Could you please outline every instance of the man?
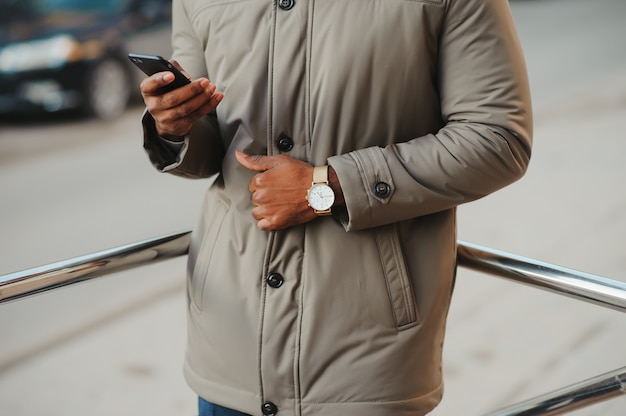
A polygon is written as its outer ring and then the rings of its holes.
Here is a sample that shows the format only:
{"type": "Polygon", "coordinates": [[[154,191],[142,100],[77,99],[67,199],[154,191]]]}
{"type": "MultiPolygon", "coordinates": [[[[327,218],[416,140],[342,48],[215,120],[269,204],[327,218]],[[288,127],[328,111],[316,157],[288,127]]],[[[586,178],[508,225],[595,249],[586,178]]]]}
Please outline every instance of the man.
{"type": "Polygon", "coordinates": [[[189,85],[162,95],[158,89],[172,81],[172,73],[160,73],[146,79],[140,87],[148,110],[143,119],[145,148],[157,169],[186,177],[212,178],[199,222],[192,235],[188,272],[188,348],[185,365],[186,380],[200,397],[201,414],[313,416],[413,416],[427,414],[442,398],[441,359],[444,330],[456,265],[455,207],[484,196],[522,177],[529,162],[532,132],[531,109],[525,65],[507,0],[173,0],[173,57],[193,80],[189,85]]]}

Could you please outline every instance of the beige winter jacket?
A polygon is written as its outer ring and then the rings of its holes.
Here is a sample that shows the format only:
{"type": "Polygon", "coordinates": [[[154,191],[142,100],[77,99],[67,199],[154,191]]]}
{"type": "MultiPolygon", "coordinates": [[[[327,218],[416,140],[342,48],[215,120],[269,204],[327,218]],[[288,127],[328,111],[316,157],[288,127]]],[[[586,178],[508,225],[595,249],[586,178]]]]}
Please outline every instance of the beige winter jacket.
{"type": "Polygon", "coordinates": [[[193,77],[206,76],[226,95],[216,112],[194,126],[181,153],[175,153],[155,137],[152,118],[144,116],[145,146],[153,163],[161,170],[188,177],[213,177],[192,242],[188,271],[188,348],[184,375],[193,389],[207,400],[254,415],[307,416],[417,416],[432,410],[442,396],[441,357],[445,324],[455,272],[455,206],[486,195],[518,179],[527,169],[531,146],[531,108],[525,66],[507,0],[173,0],[174,57],[193,77]],[[329,164],[337,171],[347,205],[330,216],[279,232],[261,232],[252,217],[248,182],[254,174],[235,161],[235,149],[251,154],[287,154],[315,165],[329,164]]]}

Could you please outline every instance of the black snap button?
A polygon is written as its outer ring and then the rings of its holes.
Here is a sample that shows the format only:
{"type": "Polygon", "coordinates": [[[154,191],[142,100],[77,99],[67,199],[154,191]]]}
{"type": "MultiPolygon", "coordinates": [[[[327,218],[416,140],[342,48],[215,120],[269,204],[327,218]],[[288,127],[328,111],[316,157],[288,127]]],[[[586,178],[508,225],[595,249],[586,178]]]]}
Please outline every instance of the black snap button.
{"type": "Polygon", "coordinates": [[[276,405],[274,403],[270,402],[264,402],[262,406],[262,411],[263,415],[268,416],[273,416],[277,414],[278,413],[278,409],[276,405]]]}
{"type": "Polygon", "coordinates": [[[277,146],[280,152],[288,152],[292,150],[294,146],[294,142],[293,141],[290,137],[285,135],[280,135],[277,141],[277,146]]]}
{"type": "Polygon", "coordinates": [[[295,1],[295,0],[279,0],[279,7],[284,10],[289,10],[294,7],[295,1]]]}
{"type": "Polygon", "coordinates": [[[269,286],[273,288],[277,288],[281,287],[284,282],[284,279],[282,275],[278,273],[271,273],[266,277],[266,281],[269,286]]]}
{"type": "Polygon", "coordinates": [[[391,192],[391,186],[388,184],[384,182],[377,182],[374,187],[374,191],[376,195],[377,196],[381,198],[385,198],[389,196],[391,192]]]}

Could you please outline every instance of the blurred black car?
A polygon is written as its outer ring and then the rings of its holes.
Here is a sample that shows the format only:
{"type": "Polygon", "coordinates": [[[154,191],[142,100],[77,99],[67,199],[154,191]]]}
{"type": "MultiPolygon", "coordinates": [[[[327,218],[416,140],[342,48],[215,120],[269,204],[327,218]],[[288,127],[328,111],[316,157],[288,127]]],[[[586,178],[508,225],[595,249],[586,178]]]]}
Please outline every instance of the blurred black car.
{"type": "Polygon", "coordinates": [[[145,76],[127,60],[127,52],[152,53],[168,57],[170,53],[171,15],[171,0],[0,0],[0,114],[18,114],[38,110],[49,112],[76,109],[103,119],[114,118],[123,112],[132,98],[138,96],[139,82],[145,76]]]}

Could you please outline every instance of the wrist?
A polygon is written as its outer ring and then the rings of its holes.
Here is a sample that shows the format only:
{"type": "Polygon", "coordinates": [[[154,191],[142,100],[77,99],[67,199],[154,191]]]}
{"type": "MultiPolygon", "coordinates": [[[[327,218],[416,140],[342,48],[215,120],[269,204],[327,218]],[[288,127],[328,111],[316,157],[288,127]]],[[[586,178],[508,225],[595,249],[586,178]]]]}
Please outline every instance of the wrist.
{"type": "Polygon", "coordinates": [[[170,134],[163,132],[157,127],[156,128],[157,134],[158,134],[160,138],[167,140],[171,142],[183,142],[185,138],[185,135],[181,136],[170,134]]]}
{"type": "Polygon", "coordinates": [[[329,185],[333,191],[335,195],[335,201],[334,206],[344,206],[345,204],[344,196],[342,190],[338,177],[334,169],[329,165],[328,172],[328,179],[329,185]]]}

